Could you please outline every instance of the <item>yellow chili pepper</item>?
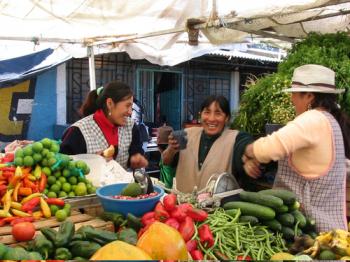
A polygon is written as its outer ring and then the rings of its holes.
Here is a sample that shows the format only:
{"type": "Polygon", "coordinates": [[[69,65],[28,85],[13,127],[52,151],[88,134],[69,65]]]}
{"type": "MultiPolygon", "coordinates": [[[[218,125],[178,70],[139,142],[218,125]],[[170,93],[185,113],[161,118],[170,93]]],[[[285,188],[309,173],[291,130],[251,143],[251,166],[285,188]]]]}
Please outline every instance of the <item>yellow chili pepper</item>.
{"type": "Polygon", "coordinates": [[[39,211],[36,211],[32,213],[33,218],[36,220],[37,220],[43,217],[43,213],[40,209],[39,211]]]}
{"type": "Polygon", "coordinates": [[[7,210],[7,212],[4,210],[0,210],[0,217],[3,218],[8,217],[12,217],[12,216],[7,210]]]}
{"type": "Polygon", "coordinates": [[[30,217],[31,215],[25,212],[15,209],[11,209],[11,211],[13,214],[14,215],[20,217],[30,217]]]}
{"type": "Polygon", "coordinates": [[[40,206],[42,211],[45,218],[50,218],[51,216],[51,210],[49,206],[45,200],[41,197],[40,200],[40,206]]]}
{"type": "Polygon", "coordinates": [[[8,190],[5,194],[2,199],[3,203],[3,208],[5,212],[8,212],[11,206],[11,201],[12,203],[11,197],[13,190],[14,189],[9,189],[11,190],[8,190]]]}
{"type": "Polygon", "coordinates": [[[13,201],[17,202],[18,200],[18,193],[20,186],[21,188],[22,183],[20,182],[18,182],[15,187],[13,193],[12,197],[13,201]]]}
{"type": "Polygon", "coordinates": [[[41,166],[37,165],[36,164],[35,170],[34,168],[33,174],[38,181],[41,177],[41,172],[42,174],[41,170],[41,166]]]}
{"type": "Polygon", "coordinates": [[[19,210],[21,210],[22,206],[22,204],[17,202],[12,201],[11,204],[11,208],[19,210]]]}
{"type": "Polygon", "coordinates": [[[29,174],[28,177],[29,180],[32,181],[36,181],[37,180],[35,176],[31,174],[29,174]]]}
{"type": "Polygon", "coordinates": [[[21,204],[23,204],[32,199],[36,197],[40,197],[43,195],[40,193],[34,193],[28,196],[23,199],[22,198],[21,204]]]}

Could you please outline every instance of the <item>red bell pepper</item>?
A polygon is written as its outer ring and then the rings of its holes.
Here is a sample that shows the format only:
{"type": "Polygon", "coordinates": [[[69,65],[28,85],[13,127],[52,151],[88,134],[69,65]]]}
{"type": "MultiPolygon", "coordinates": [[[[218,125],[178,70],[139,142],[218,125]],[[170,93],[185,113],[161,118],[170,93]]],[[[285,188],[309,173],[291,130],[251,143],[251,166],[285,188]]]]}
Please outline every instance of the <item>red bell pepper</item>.
{"type": "Polygon", "coordinates": [[[147,221],[150,221],[152,218],[153,220],[155,216],[155,212],[153,211],[149,212],[148,212],[143,215],[141,219],[141,223],[145,226],[150,223],[147,221]]]}
{"type": "Polygon", "coordinates": [[[63,199],[57,198],[48,198],[44,200],[48,203],[46,204],[53,205],[61,206],[61,207],[65,205],[65,203],[63,199]]]}
{"type": "Polygon", "coordinates": [[[187,216],[191,217],[194,221],[201,222],[206,220],[208,216],[207,212],[203,211],[205,210],[197,209],[191,209],[193,210],[188,210],[187,212],[187,216]]]}
{"type": "Polygon", "coordinates": [[[181,222],[185,220],[186,216],[187,216],[185,212],[182,211],[179,207],[175,207],[175,209],[170,212],[170,217],[174,218],[179,222],[181,222]]]}
{"type": "Polygon", "coordinates": [[[24,203],[21,208],[22,211],[27,212],[32,211],[39,205],[40,201],[40,197],[36,197],[24,203]]]}
{"type": "Polygon", "coordinates": [[[156,220],[158,220],[162,222],[164,222],[166,220],[170,217],[169,213],[166,211],[162,203],[160,202],[158,202],[154,210],[155,214],[154,216],[156,220]]]}
{"type": "Polygon", "coordinates": [[[198,229],[198,233],[200,240],[201,244],[206,247],[212,247],[214,244],[214,238],[212,233],[208,224],[202,224],[198,229]]]}
{"type": "Polygon", "coordinates": [[[199,250],[194,250],[190,252],[191,256],[193,260],[203,260],[204,258],[203,253],[199,250]]]}
{"type": "Polygon", "coordinates": [[[168,218],[165,222],[165,224],[166,224],[176,229],[177,231],[180,225],[178,221],[176,219],[172,218],[168,218]]]}
{"type": "Polygon", "coordinates": [[[196,240],[194,239],[190,240],[186,242],[187,251],[190,252],[194,250],[196,250],[198,245],[196,240]]]}
{"type": "Polygon", "coordinates": [[[186,242],[190,240],[194,234],[195,232],[195,225],[193,219],[189,217],[185,217],[185,220],[182,222],[181,223],[178,230],[182,236],[185,241],[186,242]]]}
{"type": "Polygon", "coordinates": [[[166,195],[163,200],[163,203],[164,207],[167,211],[171,211],[175,209],[177,202],[177,196],[175,194],[171,193],[171,194],[166,195]]]}
{"type": "Polygon", "coordinates": [[[187,212],[193,209],[193,206],[189,203],[183,203],[177,206],[178,208],[179,209],[186,214],[187,214],[187,212]]]}

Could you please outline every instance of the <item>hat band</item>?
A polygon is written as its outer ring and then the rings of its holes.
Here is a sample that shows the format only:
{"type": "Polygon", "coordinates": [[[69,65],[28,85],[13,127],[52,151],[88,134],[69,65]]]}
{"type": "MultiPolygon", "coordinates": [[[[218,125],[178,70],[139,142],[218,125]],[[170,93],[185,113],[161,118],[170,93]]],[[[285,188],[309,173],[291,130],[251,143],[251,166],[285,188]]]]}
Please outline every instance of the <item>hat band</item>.
{"type": "Polygon", "coordinates": [[[306,84],[299,82],[293,81],[292,84],[293,85],[311,86],[323,87],[328,88],[336,89],[336,86],[334,85],[322,83],[314,83],[306,84]]]}

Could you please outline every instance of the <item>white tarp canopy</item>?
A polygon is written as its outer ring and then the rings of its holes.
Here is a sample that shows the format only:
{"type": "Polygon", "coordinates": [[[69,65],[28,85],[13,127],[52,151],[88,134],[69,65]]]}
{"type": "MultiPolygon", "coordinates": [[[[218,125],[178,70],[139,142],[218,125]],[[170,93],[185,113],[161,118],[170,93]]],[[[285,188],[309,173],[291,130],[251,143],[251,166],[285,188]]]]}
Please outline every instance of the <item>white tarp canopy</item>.
{"type": "Polygon", "coordinates": [[[86,46],[93,46],[93,53],[97,54],[126,51],[132,59],[146,59],[152,63],[163,65],[174,65],[198,56],[220,49],[220,45],[225,44],[244,41],[250,35],[286,41],[292,41],[306,36],[308,32],[332,33],[338,31],[349,31],[350,15],[350,2],[342,0],[284,0],[280,1],[272,0],[33,0],[1,0],[0,5],[0,40],[2,59],[6,55],[10,56],[12,48],[16,47],[16,56],[27,49],[36,50],[43,49],[48,47],[61,48],[75,57],[84,57],[88,55],[86,46]],[[188,45],[188,32],[192,35],[199,29],[199,45],[188,45]],[[187,22],[191,18],[192,23],[188,31],[187,22]],[[14,43],[7,40],[22,40],[14,43]],[[22,42],[24,39],[31,42],[22,42]]]}

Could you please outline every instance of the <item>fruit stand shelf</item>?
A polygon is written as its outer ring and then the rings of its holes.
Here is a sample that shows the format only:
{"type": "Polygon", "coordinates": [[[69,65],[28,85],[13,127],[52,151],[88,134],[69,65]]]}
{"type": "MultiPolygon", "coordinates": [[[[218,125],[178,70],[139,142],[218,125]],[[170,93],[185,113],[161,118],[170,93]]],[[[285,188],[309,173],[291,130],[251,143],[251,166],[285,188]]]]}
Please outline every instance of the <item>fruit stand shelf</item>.
{"type": "MultiPolygon", "coordinates": [[[[72,211],[71,216],[66,218],[72,221],[75,225],[75,230],[79,229],[82,226],[86,225],[90,225],[96,228],[112,231],[114,231],[114,226],[112,222],[108,221],[107,222],[95,217],[76,211],[72,211]]],[[[11,234],[12,226],[4,226],[0,228],[0,242],[7,245],[17,245],[21,244],[25,245],[25,243],[16,242],[13,238],[11,234]]],[[[47,219],[42,219],[33,223],[36,229],[36,235],[40,234],[40,228],[46,227],[50,227],[58,230],[61,222],[57,221],[54,216],[47,219]]]]}

